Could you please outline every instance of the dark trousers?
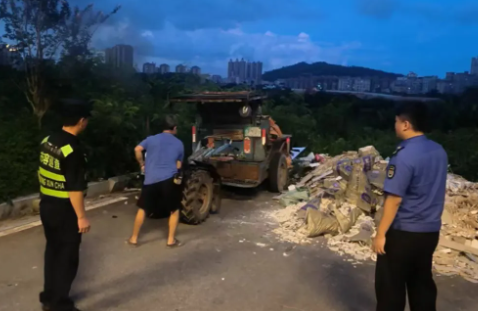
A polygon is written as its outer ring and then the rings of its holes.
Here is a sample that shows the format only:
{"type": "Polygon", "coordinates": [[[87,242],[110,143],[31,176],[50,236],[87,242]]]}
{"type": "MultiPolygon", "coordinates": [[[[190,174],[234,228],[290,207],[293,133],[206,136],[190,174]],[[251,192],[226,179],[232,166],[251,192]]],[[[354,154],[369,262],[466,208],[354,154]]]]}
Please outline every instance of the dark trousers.
{"type": "Polygon", "coordinates": [[[50,306],[52,311],[72,311],[74,304],[69,296],[70,290],[77,273],[79,264],[79,251],[81,240],[81,235],[78,231],[77,217],[72,206],[64,205],[51,205],[41,204],[40,209],[40,214],[44,229],[44,233],[46,238],[46,247],[44,261],[44,289],[40,296],[40,303],[50,306]]]}
{"type": "Polygon", "coordinates": [[[377,302],[377,311],[404,311],[406,303],[406,294],[408,291],[408,298],[411,311],[436,311],[437,288],[433,279],[432,270],[432,266],[433,254],[437,246],[439,239],[439,232],[429,233],[418,233],[401,231],[390,229],[386,236],[385,255],[379,255],[377,259],[375,279],[375,287],[377,302]]]}

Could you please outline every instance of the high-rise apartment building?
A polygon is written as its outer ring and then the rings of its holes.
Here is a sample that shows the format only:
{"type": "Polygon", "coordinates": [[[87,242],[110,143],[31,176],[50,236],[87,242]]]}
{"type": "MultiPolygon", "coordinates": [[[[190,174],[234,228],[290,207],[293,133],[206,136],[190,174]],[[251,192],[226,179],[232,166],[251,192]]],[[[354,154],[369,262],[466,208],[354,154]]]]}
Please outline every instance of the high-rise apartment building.
{"type": "Polygon", "coordinates": [[[191,67],[190,73],[194,74],[195,75],[199,75],[201,74],[201,70],[200,67],[196,66],[192,66],[194,67],[191,67]]]}
{"type": "Polygon", "coordinates": [[[370,92],[371,90],[371,79],[367,78],[362,78],[358,77],[360,78],[354,78],[353,81],[353,90],[356,92],[370,92]]]}
{"type": "Polygon", "coordinates": [[[121,67],[128,68],[133,68],[133,47],[129,45],[117,45],[112,48],[105,49],[105,62],[117,68],[121,67]]]}
{"type": "Polygon", "coordinates": [[[341,91],[352,91],[353,89],[354,79],[350,77],[340,77],[338,81],[338,90],[341,91]]]}
{"type": "Polygon", "coordinates": [[[262,62],[246,62],[243,58],[240,60],[236,59],[236,61],[230,60],[228,64],[228,80],[232,82],[244,83],[245,82],[249,83],[253,82],[255,84],[260,84],[262,80],[262,74],[263,66],[262,62]]]}
{"type": "Polygon", "coordinates": [[[421,78],[422,82],[422,89],[421,93],[426,94],[437,90],[437,84],[439,80],[437,76],[426,76],[421,78]]]}
{"type": "Polygon", "coordinates": [[[153,74],[157,72],[156,68],[156,64],[154,63],[144,63],[143,66],[143,73],[149,74],[153,74]]]}
{"type": "Polygon", "coordinates": [[[478,55],[477,57],[473,57],[471,61],[471,66],[470,73],[471,75],[475,75],[478,76],[478,55]]]}
{"type": "Polygon", "coordinates": [[[170,66],[167,64],[161,64],[158,70],[159,73],[161,74],[165,74],[170,72],[170,66]]]}
{"type": "Polygon", "coordinates": [[[180,64],[176,66],[176,73],[186,73],[187,69],[186,66],[185,66],[181,64],[180,64]]]}
{"type": "Polygon", "coordinates": [[[455,76],[455,72],[446,72],[445,79],[446,80],[453,81],[455,76]]]}

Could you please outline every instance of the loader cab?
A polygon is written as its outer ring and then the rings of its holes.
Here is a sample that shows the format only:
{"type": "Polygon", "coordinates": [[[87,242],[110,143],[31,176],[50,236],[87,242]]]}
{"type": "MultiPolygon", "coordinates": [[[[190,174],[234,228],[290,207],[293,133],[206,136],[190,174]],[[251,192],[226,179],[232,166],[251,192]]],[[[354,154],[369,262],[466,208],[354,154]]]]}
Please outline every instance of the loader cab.
{"type": "Polygon", "coordinates": [[[283,190],[287,182],[287,161],[289,157],[290,137],[282,134],[269,115],[263,115],[262,105],[266,97],[258,93],[245,91],[247,92],[207,92],[199,94],[180,96],[170,100],[174,103],[181,102],[196,104],[197,110],[196,120],[191,129],[192,153],[188,160],[190,164],[214,167],[214,171],[221,178],[222,184],[238,187],[249,188],[256,187],[268,178],[273,180],[271,189],[278,192],[283,190]]]}

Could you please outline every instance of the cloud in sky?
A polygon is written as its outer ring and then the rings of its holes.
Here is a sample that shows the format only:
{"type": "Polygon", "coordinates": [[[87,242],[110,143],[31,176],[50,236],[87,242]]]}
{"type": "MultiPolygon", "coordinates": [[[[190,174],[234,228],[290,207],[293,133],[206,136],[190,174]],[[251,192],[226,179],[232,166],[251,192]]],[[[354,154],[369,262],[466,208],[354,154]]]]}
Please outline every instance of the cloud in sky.
{"type": "MultiPolygon", "coordinates": [[[[136,27],[154,30],[162,29],[169,23],[181,30],[190,30],[214,28],[235,28],[238,24],[255,22],[261,20],[281,21],[288,20],[317,20],[323,17],[323,13],[320,7],[310,7],[308,0],[296,0],[292,1],[286,0],[178,0],[171,1],[156,0],[124,0],[119,3],[122,7],[119,15],[126,13],[129,19],[136,27]]],[[[97,0],[94,7],[107,11],[118,5],[118,0],[97,0]]],[[[72,0],[76,5],[84,6],[84,0],[72,0]]]]}
{"type": "Polygon", "coordinates": [[[356,0],[359,12],[363,15],[380,19],[387,19],[400,14],[404,17],[417,17],[434,23],[447,22],[457,24],[478,24],[478,3],[467,0],[456,1],[454,0],[356,0]]]}
{"type": "MultiPolygon", "coordinates": [[[[101,49],[121,43],[132,44],[135,49],[135,61],[140,68],[145,61],[166,62],[173,66],[179,63],[202,66],[204,72],[225,74],[228,60],[236,57],[263,61],[266,70],[303,61],[325,61],[340,64],[356,65],[402,73],[413,71],[424,75],[435,74],[442,75],[447,71],[463,71],[469,69],[470,57],[478,55],[478,41],[472,39],[478,37],[478,2],[471,0],[341,0],[334,1],[312,0],[143,0],[95,0],[95,8],[108,12],[118,4],[122,5],[120,11],[102,25],[94,38],[94,47],[101,49]]],[[[84,8],[86,0],[68,0],[84,8]]]]}
{"type": "Polygon", "coordinates": [[[357,42],[349,42],[338,44],[329,44],[314,42],[308,34],[304,32],[294,35],[281,35],[268,31],[262,33],[256,32],[244,32],[240,26],[231,29],[209,28],[190,30],[183,30],[168,22],[159,30],[143,29],[137,29],[129,20],[124,20],[115,24],[106,25],[100,28],[94,37],[93,45],[99,48],[104,48],[119,43],[127,43],[135,46],[136,60],[140,66],[143,62],[153,60],[159,62],[165,62],[173,65],[184,63],[190,66],[197,65],[207,72],[224,74],[228,59],[244,58],[250,60],[263,61],[265,69],[271,69],[292,64],[303,61],[310,62],[322,60],[334,63],[342,63],[353,51],[361,48],[361,44],[357,42]]]}

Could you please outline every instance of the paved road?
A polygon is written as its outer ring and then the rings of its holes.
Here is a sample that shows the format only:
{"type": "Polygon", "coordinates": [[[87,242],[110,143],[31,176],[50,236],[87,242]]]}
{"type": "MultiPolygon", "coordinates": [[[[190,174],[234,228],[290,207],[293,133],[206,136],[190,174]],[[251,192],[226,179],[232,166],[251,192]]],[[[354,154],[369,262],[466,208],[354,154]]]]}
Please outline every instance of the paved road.
{"type": "MultiPolygon", "coordinates": [[[[297,247],[285,257],[284,252],[290,250],[290,246],[277,241],[270,231],[270,225],[264,223],[261,216],[262,211],[273,208],[270,193],[260,192],[224,200],[222,214],[212,217],[200,227],[181,225],[179,238],[186,243],[183,247],[173,250],[165,248],[165,220],[149,220],[146,224],[139,248],[126,247],[124,240],[130,234],[135,208],[133,204],[117,204],[90,212],[92,232],[85,236],[81,251],[81,268],[73,292],[78,302],[78,306],[84,310],[187,311],[310,311],[314,310],[341,311],[369,311],[374,309],[373,275],[374,267],[372,263],[355,268],[338,256],[317,244],[297,247]],[[265,243],[267,247],[259,247],[255,243],[265,243]]],[[[44,244],[42,229],[39,227],[0,239],[0,310],[17,311],[39,310],[37,294],[42,284],[42,255],[44,244]]],[[[478,304],[478,286],[458,278],[438,277],[439,295],[439,310],[448,311],[468,310],[476,311],[478,304]]]]}

